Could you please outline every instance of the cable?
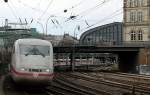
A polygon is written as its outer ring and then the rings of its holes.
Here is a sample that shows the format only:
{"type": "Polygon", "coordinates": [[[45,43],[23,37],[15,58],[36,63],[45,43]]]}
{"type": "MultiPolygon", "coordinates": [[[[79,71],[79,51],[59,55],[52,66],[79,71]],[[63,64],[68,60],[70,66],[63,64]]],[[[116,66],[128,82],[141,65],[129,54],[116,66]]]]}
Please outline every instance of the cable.
{"type": "Polygon", "coordinates": [[[79,6],[80,5],[84,2],[85,2],[85,0],[81,0],[80,2],[74,5],[70,8],[66,9],[67,10],[66,13],[67,11],[79,6]]]}
{"type": "Polygon", "coordinates": [[[40,5],[42,1],[43,0],[40,0],[36,6],[36,7],[40,7],[40,5]]]}
{"type": "Polygon", "coordinates": [[[85,2],[85,0],[81,0],[81,1],[73,6],[71,7],[74,8],[80,5],[84,2],[85,2]]]}
{"type": "MultiPolygon", "coordinates": [[[[56,17],[56,15],[58,15],[58,14],[62,14],[62,11],[64,13],[68,12],[68,10],[71,10],[71,9],[78,7],[79,5],[81,5],[82,3],[85,2],[85,0],[82,0],[78,3],[72,6],[72,7],[65,9],[63,11],[61,10],[61,11],[59,11],[57,10],[57,13],[56,10],[52,11],[51,13],[48,13],[48,14],[52,15],[52,13],[53,13],[53,15],[56,17]],[[66,12],[64,12],[66,10],[66,12]],[[53,12],[55,12],[54,14],[53,12]]],[[[57,17],[62,17],[62,16],[57,16],[57,17]]],[[[67,18],[66,16],[65,18],[67,18]]]]}
{"type": "MultiPolygon", "coordinates": [[[[79,14],[83,14],[84,13],[84,15],[82,15],[82,17],[90,13],[92,10],[92,12],[96,9],[111,1],[114,1],[112,0],[103,0],[103,2],[97,5],[96,6],[82,12],[79,14]]],[[[121,1],[122,1],[124,0],[119,0],[121,1]]],[[[117,0],[117,1],[118,1],[118,0],[117,0]]]]}
{"type": "Polygon", "coordinates": [[[40,19],[45,15],[50,6],[53,2],[53,0],[51,0],[48,5],[47,7],[43,13],[39,18],[40,19]]]}
{"type": "Polygon", "coordinates": [[[23,1],[18,0],[18,2],[22,4],[22,5],[35,11],[40,12],[44,12],[44,11],[31,6],[27,4],[22,2],[23,1]]]}
{"type": "MultiPolygon", "coordinates": [[[[92,10],[101,6],[110,1],[110,0],[104,0],[103,2],[93,7],[88,9],[88,10],[85,11],[80,13],[85,13],[85,12],[88,11],[88,14],[90,10],[92,10]]],[[[84,20],[84,21],[88,27],[87,28],[89,28],[99,23],[99,22],[105,21],[105,19],[107,19],[108,17],[106,17],[103,19],[92,25],[89,25],[88,22],[84,20]]],[[[70,18],[71,20],[74,20],[77,19],[77,16],[79,16],[79,14],[73,17],[73,19],[71,18],[71,15],[70,18]]],[[[114,15],[116,13],[121,10],[122,8],[114,12],[110,16],[114,15]]],[[[80,17],[80,20],[83,16],[80,17]]],[[[109,19],[110,19],[110,18],[109,19]]]]}
{"type": "MultiPolygon", "coordinates": [[[[11,0],[8,1],[11,3],[12,7],[13,8],[15,13],[18,14],[18,12],[11,0]]],[[[20,19],[20,16],[19,17],[20,19]]]]}
{"type": "MultiPolygon", "coordinates": [[[[122,14],[122,11],[119,11],[123,9],[122,8],[118,10],[117,10],[109,15],[109,16],[106,17],[91,25],[86,21],[88,20],[84,20],[84,24],[85,22],[88,27],[81,29],[79,30],[83,30],[91,28],[91,27],[96,25],[100,23],[101,22],[111,19],[113,19],[111,18],[119,15],[122,14]]],[[[112,0],[104,0],[104,1],[99,4],[98,4],[93,7],[86,10],[82,12],[77,15],[72,15],[68,18],[66,19],[74,20],[72,21],[79,19],[76,17],[81,15],[79,14],[87,15],[87,11],[89,13],[94,10],[102,6],[108,2],[112,0]]],[[[80,19],[82,18],[81,16],[80,19]]],[[[66,21],[65,20],[65,22],[66,22],[66,21]]]]}
{"type": "Polygon", "coordinates": [[[113,17],[117,16],[123,13],[122,9],[123,8],[119,9],[114,12],[108,16],[104,18],[93,24],[85,28],[81,29],[83,32],[83,30],[91,28],[91,27],[96,25],[102,22],[112,18],[112,17],[113,17]],[[110,16],[111,18],[109,18],[110,16]],[[118,12],[119,12],[119,13],[118,14],[118,12]],[[117,13],[117,14],[116,15],[116,13],[117,13]]]}
{"type": "Polygon", "coordinates": [[[96,5],[96,6],[93,7],[83,11],[84,11],[79,13],[79,14],[76,15],[71,15],[68,19],[67,21],[76,19],[78,16],[81,16],[80,18],[82,18],[84,16],[90,13],[90,11],[94,11],[96,8],[98,8],[104,5],[106,3],[112,0],[104,0],[102,3],[96,5]],[[74,17],[72,18],[72,16],[74,17]],[[82,14],[83,14],[83,15],[82,14]],[[82,16],[81,15],[82,15],[82,16]]]}
{"type": "Polygon", "coordinates": [[[9,4],[8,2],[7,4],[8,6],[13,15],[16,19],[18,19],[17,15],[15,13],[12,8],[9,4]]]}
{"type": "Polygon", "coordinates": [[[89,15],[90,12],[95,10],[95,9],[100,7],[104,5],[104,4],[109,2],[110,1],[112,0],[104,0],[103,2],[95,6],[84,11],[78,14],[79,15],[80,14],[84,14],[88,13],[89,15]]]}

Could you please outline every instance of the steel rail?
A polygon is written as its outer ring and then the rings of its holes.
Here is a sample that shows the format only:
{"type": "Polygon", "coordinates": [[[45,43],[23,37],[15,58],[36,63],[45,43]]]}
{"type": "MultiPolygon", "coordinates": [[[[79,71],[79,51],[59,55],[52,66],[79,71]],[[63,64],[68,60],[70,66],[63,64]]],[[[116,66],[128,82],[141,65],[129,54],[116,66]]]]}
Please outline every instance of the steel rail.
{"type": "Polygon", "coordinates": [[[96,79],[92,77],[87,77],[79,75],[72,74],[74,75],[70,74],[64,74],[65,77],[67,77],[67,76],[76,78],[85,80],[97,83],[102,84],[109,85],[115,87],[123,88],[124,89],[133,90],[133,88],[134,88],[136,92],[144,93],[149,94],[150,92],[149,90],[150,88],[145,86],[140,86],[136,87],[132,85],[126,84],[115,82],[111,80],[105,80],[101,78],[102,79],[96,79]]]}
{"type": "MultiPolygon", "coordinates": [[[[112,95],[111,92],[106,91],[108,92],[104,91],[103,91],[99,89],[97,89],[87,86],[84,85],[84,86],[80,84],[75,83],[67,79],[66,80],[66,76],[63,76],[59,75],[59,76],[61,79],[60,80],[68,83],[68,85],[72,85],[73,86],[77,89],[81,88],[80,89],[80,90],[83,89],[81,90],[87,93],[89,93],[89,95],[112,95]]],[[[86,95],[87,95],[87,94],[86,93],[86,95]]]]}

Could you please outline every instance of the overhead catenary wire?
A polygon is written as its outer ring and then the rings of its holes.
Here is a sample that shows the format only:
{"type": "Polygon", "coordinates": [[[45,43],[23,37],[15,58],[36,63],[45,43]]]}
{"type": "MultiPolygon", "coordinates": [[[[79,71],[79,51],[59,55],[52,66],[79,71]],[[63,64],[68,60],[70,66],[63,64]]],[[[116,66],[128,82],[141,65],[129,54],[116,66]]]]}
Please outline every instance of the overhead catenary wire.
{"type": "MultiPolygon", "coordinates": [[[[105,5],[107,3],[111,1],[114,1],[112,0],[103,0],[102,2],[90,8],[83,11],[78,14],[78,15],[82,15],[82,17],[90,13],[91,12],[95,11],[96,9],[101,7],[105,5]]],[[[119,0],[122,1],[124,0],[119,0]]]]}
{"type": "MultiPolygon", "coordinates": [[[[18,0],[16,0],[24,6],[24,7],[32,9],[32,10],[37,12],[42,13],[45,11],[35,7],[33,7],[28,4],[23,2],[24,1],[18,0]]],[[[41,2],[41,0],[40,0],[36,6],[38,6],[41,2]]],[[[32,22],[33,17],[29,19],[31,20],[32,22]]],[[[31,25],[31,21],[30,23],[27,24],[31,25]]],[[[28,18],[23,18],[26,19],[28,18]]],[[[34,14],[33,13],[33,15],[34,15],[34,14]]],[[[34,19],[35,19],[35,18],[34,17],[34,19]]],[[[36,17],[36,19],[37,19],[37,18],[36,17]]]]}
{"type": "MultiPolygon", "coordinates": [[[[90,23],[88,17],[85,21],[85,19],[83,20],[83,18],[80,18],[83,16],[90,15],[90,13],[95,11],[96,9],[101,7],[102,6],[107,3],[105,2],[108,1],[112,1],[110,0],[104,0],[106,1],[104,2],[106,3],[103,2],[101,2],[97,4],[94,4],[96,5],[92,7],[87,9],[82,9],[84,10],[79,12],[81,13],[77,14],[78,16],[74,19],[71,20],[75,21],[76,19],[81,20],[82,20],[83,23],[84,21],[84,24],[85,24],[89,27],[87,29],[92,27],[93,26],[95,25],[91,24],[91,21],[90,23]]],[[[45,5],[48,7],[44,10],[39,9],[37,8],[32,10],[39,11],[41,14],[39,18],[42,19],[41,21],[44,19],[46,19],[44,15],[46,14],[47,16],[48,10],[50,6],[45,5]]],[[[60,25],[64,26],[61,24],[65,23],[63,21],[58,18],[60,18],[59,15],[56,14],[56,19],[57,20],[53,19],[55,23],[55,24],[52,23],[52,20],[51,23],[51,24],[56,25],[58,25],[56,26],[60,25]]],[[[73,12],[75,8],[78,7],[80,8],[80,5],[84,3],[84,0],[82,0],[77,2],[80,2],[74,5],[69,9],[68,10],[74,9],[73,10],[73,12]]],[[[18,16],[14,11],[14,15],[17,15],[14,17],[18,19],[18,16]]],[[[37,6],[39,4],[40,4],[41,0],[39,0],[38,3],[38,4],[36,2],[37,6]]],[[[39,20],[38,17],[31,17],[37,19],[39,20]]],[[[70,16],[70,18],[75,15],[73,14],[70,16]]],[[[29,20],[28,16],[27,18],[26,18],[28,22],[29,20]]],[[[67,19],[67,17],[63,18],[60,19],[67,19]]],[[[20,0],[20,1],[24,3],[24,2],[20,0]]],[[[33,6],[30,7],[35,8],[33,6]]],[[[108,19],[114,18],[112,17],[108,19]]],[[[13,11],[15,10],[13,9],[12,9],[13,11]]],[[[103,19],[99,20],[100,21],[103,19]]],[[[107,19],[103,20],[104,21],[107,19]]],[[[58,11],[60,11],[59,9],[58,11]]],[[[53,15],[52,13],[51,15],[53,15]]],[[[82,27],[81,25],[80,27],[82,27]]],[[[31,18],[30,19],[31,21],[31,18]]]]}
{"type": "MultiPolygon", "coordinates": [[[[27,24],[27,19],[25,18],[21,18],[18,14],[18,12],[16,8],[12,2],[13,1],[9,0],[9,4],[8,2],[7,5],[9,8],[11,12],[15,18],[10,18],[13,19],[19,20],[19,21],[22,25],[23,21],[22,23],[23,20],[21,19],[24,19],[26,24],[27,24]],[[11,4],[11,5],[10,6],[10,4],[11,4]]],[[[5,19],[6,19],[6,18],[5,17],[5,19]]]]}
{"type": "Polygon", "coordinates": [[[9,0],[9,2],[12,6],[12,7],[17,14],[18,14],[18,12],[15,6],[12,1],[13,0],[9,0]]]}
{"type": "Polygon", "coordinates": [[[67,11],[77,7],[83,3],[85,3],[85,0],[81,0],[80,2],[76,4],[69,8],[65,9],[66,11],[67,13],[67,11]]]}
{"type": "MultiPolygon", "coordinates": [[[[47,13],[56,17],[61,17],[66,18],[68,17],[58,16],[58,14],[64,13],[64,10],[66,10],[67,11],[77,7],[83,3],[85,2],[85,0],[81,0],[80,2],[76,4],[69,8],[64,9],[63,12],[62,10],[58,11],[58,9],[56,13],[56,10],[52,10],[54,11],[50,13],[47,13]],[[53,13],[53,14],[52,15],[52,13],[53,13]]],[[[28,5],[24,4],[25,7],[28,7],[36,11],[41,12],[45,14],[44,11],[45,10],[38,10],[28,5]]],[[[42,18],[42,15],[38,17],[39,20],[43,19],[42,18]]],[[[52,4],[52,2],[50,2],[49,5],[52,4]]],[[[49,7],[51,6],[47,6],[49,7]]],[[[40,1],[41,1],[42,0],[40,0],[40,1]]],[[[37,3],[37,5],[38,5],[38,4],[37,3]]],[[[47,10],[46,9],[46,11],[47,11],[47,10]]]]}
{"type": "Polygon", "coordinates": [[[39,19],[41,19],[46,13],[53,2],[55,0],[51,0],[44,11],[41,15],[40,17],[39,15],[39,19]]]}
{"type": "MultiPolygon", "coordinates": [[[[113,1],[111,0],[103,0],[102,2],[93,7],[83,11],[84,12],[80,12],[80,13],[76,15],[72,15],[68,18],[67,19],[66,21],[73,20],[73,21],[76,20],[81,20],[79,19],[84,18],[82,17],[90,13],[91,10],[92,12],[96,9],[102,6],[110,1],[113,1]],[[79,15],[80,17],[81,18],[78,17],[79,15]],[[87,13],[86,14],[86,12],[87,12],[87,13]]],[[[90,26],[87,20],[84,20],[84,21],[89,28],[90,26]]],[[[91,27],[94,26],[93,24],[91,27]]],[[[121,0],[121,1],[122,1],[123,0],[121,0]]],[[[113,16],[113,13],[112,14],[113,16]]]]}
{"type": "MultiPolygon", "coordinates": [[[[47,14],[53,15],[56,16],[57,15],[57,17],[61,17],[59,16],[58,15],[59,15],[63,13],[63,14],[68,12],[68,11],[73,9],[79,6],[84,3],[85,3],[86,0],[81,0],[79,3],[75,4],[68,8],[66,8],[63,10],[57,10],[59,9],[55,10],[54,10],[47,14]],[[56,11],[57,11],[57,12],[56,13],[56,11]],[[66,12],[65,13],[65,11],[66,11],[66,12]],[[52,14],[52,13],[53,13],[54,14],[52,14]]],[[[67,18],[66,16],[65,18],[67,18]]]]}
{"type": "MultiPolygon", "coordinates": [[[[113,19],[113,17],[116,17],[118,15],[122,14],[122,11],[121,12],[122,8],[118,10],[117,10],[108,16],[107,16],[106,17],[93,24],[89,24],[88,19],[85,19],[84,20],[82,19],[82,21],[81,22],[84,22],[88,27],[86,27],[81,29],[79,29],[81,31],[88,29],[102,22],[107,21],[107,20],[113,19]],[[119,11],[121,11],[120,13],[119,11]],[[119,13],[118,12],[119,12],[119,13]]],[[[102,2],[101,3],[96,5],[97,5],[91,8],[89,8],[90,11],[94,11],[96,9],[102,6],[108,2],[112,0],[106,0],[102,2]]],[[[84,16],[81,17],[81,15],[71,15],[69,18],[66,18],[70,20],[67,20],[67,21],[71,20],[71,21],[81,20],[81,18],[84,16]],[[78,16],[80,16],[80,18],[78,16]]],[[[87,10],[83,12],[83,15],[87,15],[87,14],[84,14],[84,12],[86,13],[86,11],[88,11],[88,9],[87,10]]],[[[82,26],[80,27],[81,28],[82,26]]],[[[66,20],[65,21],[66,22],[66,20]]],[[[89,12],[90,13],[90,12],[89,12]]],[[[67,22],[68,23],[68,22],[67,22]]]]}
{"type": "MultiPolygon", "coordinates": [[[[28,23],[27,23],[27,19],[25,18],[21,18],[20,15],[18,15],[18,12],[12,1],[11,0],[9,0],[9,4],[11,4],[11,6],[9,5],[10,9],[12,10],[12,12],[17,20],[19,20],[19,23],[23,25],[23,24],[26,24],[27,25],[28,23]],[[24,19],[23,21],[22,19],[24,19]],[[13,6],[11,7],[11,6],[13,6]]],[[[21,27],[24,28],[24,26],[21,27]]]]}
{"type": "Polygon", "coordinates": [[[112,19],[112,18],[122,14],[123,13],[122,8],[117,10],[116,11],[109,15],[100,20],[93,24],[85,28],[81,29],[82,31],[86,29],[88,29],[98,24],[107,20],[112,19]]]}
{"type": "MultiPolygon", "coordinates": [[[[20,0],[17,1],[23,4],[23,5],[32,9],[36,11],[44,13],[38,18],[41,19],[42,19],[42,17],[46,12],[53,1],[54,0],[51,0],[51,3],[50,1],[46,9],[44,10],[46,11],[38,9],[28,5],[28,4],[25,3],[20,0]]],[[[89,13],[89,11],[90,11],[97,7],[101,5],[105,2],[107,2],[107,0],[104,0],[103,3],[101,3],[91,8],[80,13],[81,14],[83,14],[87,12],[89,13]]],[[[69,9],[72,9],[78,7],[80,5],[85,2],[85,0],[81,0],[80,2],[74,5],[69,9]]],[[[41,1],[41,0],[38,2],[40,3],[41,1]]],[[[70,17],[72,17],[71,15],[70,17]]],[[[108,1],[109,1],[110,0],[108,0],[108,1]]]]}
{"type": "MultiPolygon", "coordinates": [[[[98,4],[91,8],[85,10],[76,15],[72,15],[68,18],[66,19],[69,19],[73,21],[78,20],[76,19],[81,20],[82,17],[88,15],[90,14],[88,13],[90,13],[96,10],[96,9],[101,7],[110,1],[113,1],[111,0],[104,0],[104,1],[98,4]]],[[[84,22],[88,27],[81,29],[78,30],[82,31],[86,29],[88,29],[102,22],[112,19],[114,19],[114,17],[115,17],[122,14],[122,10],[121,12],[122,8],[121,7],[121,9],[115,11],[115,12],[112,13],[108,16],[107,16],[93,24],[89,24],[88,19],[85,20],[84,18],[84,22]]]]}
{"type": "Polygon", "coordinates": [[[7,5],[11,12],[13,16],[17,19],[18,19],[18,17],[15,13],[11,6],[10,6],[8,2],[7,5]]]}
{"type": "MultiPolygon", "coordinates": [[[[22,4],[22,5],[31,9],[40,13],[42,13],[39,17],[40,20],[45,14],[49,8],[53,1],[53,0],[50,1],[46,9],[44,10],[39,9],[35,7],[33,7],[27,4],[20,0],[17,1],[22,4]]],[[[105,2],[110,1],[108,0],[104,0],[103,2],[93,7],[82,12],[80,12],[78,16],[81,14],[85,14],[91,12],[89,11],[93,11],[93,9],[98,7],[104,3],[105,2]]],[[[74,5],[70,8],[66,9],[69,10],[70,10],[77,7],[85,2],[85,0],[81,0],[80,2],[74,5]]],[[[38,4],[36,5],[39,5],[41,1],[42,0],[40,0],[38,4]]],[[[57,13],[56,12],[56,14],[57,14],[57,13]]]]}
{"type": "MultiPolygon", "coordinates": [[[[87,18],[86,20],[84,19],[84,21],[85,23],[88,27],[82,29],[78,29],[81,30],[82,32],[83,30],[88,29],[102,22],[106,21],[106,20],[115,19],[113,17],[116,17],[118,15],[122,14],[122,11],[121,10],[122,10],[122,8],[114,12],[108,16],[107,16],[106,17],[91,25],[89,23],[87,18]],[[118,13],[118,12],[120,12],[118,13]]],[[[108,2],[112,0],[105,0],[105,1],[99,4],[96,5],[97,5],[82,12],[81,12],[81,14],[78,14],[78,15],[72,15],[69,18],[66,18],[69,19],[70,18],[70,20],[74,21],[77,20],[77,19],[80,20],[84,14],[84,16],[90,13],[90,11],[92,12],[98,8],[102,6],[108,2]],[[86,12],[88,12],[87,14],[86,12]],[[78,16],[80,16],[80,18],[78,16]],[[82,14],[82,15],[81,14],[82,14]]],[[[82,22],[83,22],[83,21],[82,22]]]]}
{"type": "Polygon", "coordinates": [[[80,2],[74,5],[73,5],[71,9],[77,7],[83,3],[85,2],[85,0],[81,0],[80,2]]]}
{"type": "Polygon", "coordinates": [[[41,0],[37,3],[36,7],[40,7],[40,5],[42,1],[43,0],[41,0]]]}
{"type": "Polygon", "coordinates": [[[14,13],[18,14],[17,15],[18,20],[19,18],[20,23],[22,23],[22,20],[16,8],[11,0],[9,0],[10,4],[11,4],[14,11],[14,13]]]}
{"type": "MultiPolygon", "coordinates": [[[[102,6],[106,3],[112,0],[103,0],[102,2],[96,5],[81,12],[75,15],[74,16],[71,12],[71,15],[67,18],[68,19],[64,21],[66,22],[71,20],[75,20],[78,19],[78,20],[82,18],[84,16],[85,16],[91,12],[92,12],[98,8],[102,6]]],[[[81,0],[81,1],[70,8],[68,9],[65,9],[66,13],[68,11],[66,10],[70,10],[76,7],[77,7],[83,3],[83,1],[86,2],[83,0],[81,0]]],[[[57,15],[57,17],[58,17],[58,16],[57,15]]],[[[86,21],[86,23],[87,23],[87,22],[86,21]]]]}
{"type": "Polygon", "coordinates": [[[80,18],[81,18],[86,15],[90,13],[92,10],[92,12],[98,8],[102,6],[106,3],[112,0],[103,0],[102,2],[94,6],[83,11],[75,15],[71,15],[67,20],[67,21],[77,19],[78,16],[80,16],[80,18]]]}
{"type": "Polygon", "coordinates": [[[20,0],[18,0],[19,3],[23,5],[23,6],[31,9],[37,12],[41,12],[39,13],[43,12],[44,12],[44,11],[35,7],[33,7],[25,3],[20,0]]]}
{"type": "Polygon", "coordinates": [[[103,1],[95,6],[92,7],[79,13],[78,15],[83,15],[81,16],[88,14],[92,11],[92,12],[98,8],[102,6],[112,0],[103,0],[103,1]]]}

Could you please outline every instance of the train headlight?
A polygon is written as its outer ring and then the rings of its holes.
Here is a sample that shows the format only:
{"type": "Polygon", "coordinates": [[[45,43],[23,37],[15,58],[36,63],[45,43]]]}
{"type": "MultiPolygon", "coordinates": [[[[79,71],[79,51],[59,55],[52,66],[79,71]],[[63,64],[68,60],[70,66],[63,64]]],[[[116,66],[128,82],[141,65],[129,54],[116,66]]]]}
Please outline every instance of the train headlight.
{"type": "Polygon", "coordinates": [[[25,68],[20,68],[21,71],[25,71],[25,68]]]}
{"type": "Polygon", "coordinates": [[[47,69],[44,71],[49,72],[50,72],[50,69],[47,69]]]}

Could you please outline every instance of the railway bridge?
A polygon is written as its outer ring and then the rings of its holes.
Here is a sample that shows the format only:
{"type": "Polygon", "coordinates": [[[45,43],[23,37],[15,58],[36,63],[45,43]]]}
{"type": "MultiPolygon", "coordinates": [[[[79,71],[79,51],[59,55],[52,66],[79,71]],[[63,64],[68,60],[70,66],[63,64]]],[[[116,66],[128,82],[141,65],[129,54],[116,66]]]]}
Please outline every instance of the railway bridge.
{"type": "Polygon", "coordinates": [[[149,64],[150,62],[149,54],[150,50],[150,46],[146,45],[147,46],[143,45],[138,46],[128,45],[124,45],[120,46],[63,46],[65,47],[60,46],[54,47],[54,53],[58,54],[63,53],[70,53],[74,55],[76,53],[110,53],[117,54],[118,56],[119,69],[124,72],[131,72],[129,71],[135,72],[136,70],[136,66],[143,64],[149,64]]]}

